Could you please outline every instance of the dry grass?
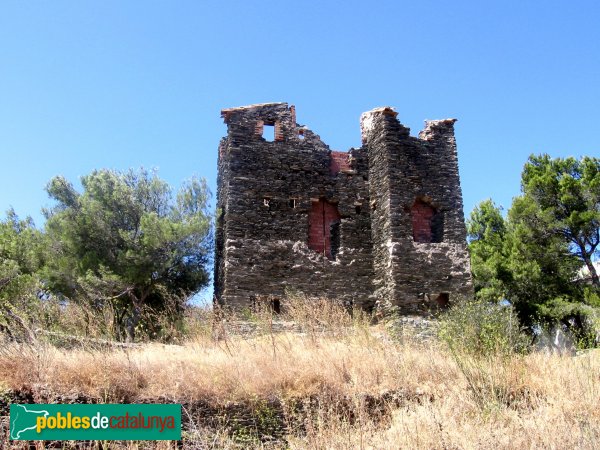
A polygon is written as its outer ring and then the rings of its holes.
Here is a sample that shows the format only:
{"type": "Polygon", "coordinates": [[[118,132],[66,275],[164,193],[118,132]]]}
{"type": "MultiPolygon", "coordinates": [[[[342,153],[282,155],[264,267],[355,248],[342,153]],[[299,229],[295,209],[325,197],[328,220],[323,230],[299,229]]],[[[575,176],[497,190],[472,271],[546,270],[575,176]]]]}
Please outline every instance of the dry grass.
{"type": "MultiPolygon", "coordinates": [[[[577,357],[541,354],[478,358],[453,356],[435,342],[425,345],[408,340],[393,342],[381,327],[368,327],[365,322],[331,321],[337,325],[328,327],[315,318],[306,321],[302,332],[271,333],[273,322],[259,317],[256,321],[259,334],[252,337],[233,335],[223,328],[224,339],[214,340],[205,332],[180,347],[150,344],[138,348],[114,350],[94,350],[87,348],[63,350],[48,346],[27,347],[6,344],[0,350],[0,391],[11,392],[31,390],[36,400],[52,401],[80,396],[102,402],[134,402],[144,399],[158,399],[192,405],[196,402],[225,406],[235,402],[266,405],[260,402],[276,400],[285,405],[311,400],[312,407],[305,408],[302,422],[289,423],[283,438],[269,445],[228,426],[210,427],[193,418],[186,422],[184,448],[284,447],[293,449],[430,448],[598,448],[600,440],[600,356],[596,351],[577,357]],[[368,399],[382,399],[378,415],[368,399]]],[[[136,443],[128,443],[117,448],[138,448],[136,443]]],[[[151,448],[171,448],[167,442],[151,448]]],[[[97,442],[88,448],[102,448],[97,442]]]]}

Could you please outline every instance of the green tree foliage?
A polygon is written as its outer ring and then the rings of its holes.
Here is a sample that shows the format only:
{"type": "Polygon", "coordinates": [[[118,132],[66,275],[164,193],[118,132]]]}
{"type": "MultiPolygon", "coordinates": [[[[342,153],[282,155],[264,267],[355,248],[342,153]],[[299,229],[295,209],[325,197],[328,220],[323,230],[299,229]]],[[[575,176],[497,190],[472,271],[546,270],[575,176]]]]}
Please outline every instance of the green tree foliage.
{"type": "Polygon", "coordinates": [[[588,339],[593,330],[599,307],[597,278],[591,261],[598,252],[598,237],[600,221],[600,159],[583,157],[580,161],[573,158],[552,159],[547,155],[530,157],[524,168],[522,176],[522,195],[515,198],[505,220],[492,200],[486,200],[474,209],[467,224],[476,294],[478,298],[496,302],[505,299],[511,302],[523,323],[531,327],[541,322],[558,323],[571,329],[582,340],[588,339]],[[580,279],[580,270],[585,264],[592,275],[592,286],[586,286],[580,279]]]}
{"type": "Polygon", "coordinates": [[[569,250],[583,261],[591,275],[592,282],[596,287],[600,287],[599,277],[592,263],[593,257],[599,255],[600,233],[600,159],[587,157],[578,160],[574,158],[552,159],[546,154],[539,156],[531,156],[523,171],[522,178],[522,188],[525,200],[535,205],[533,209],[522,216],[524,220],[528,220],[531,227],[540,230],[551,237],[555,237],[568,244],[569,250]]]}
{"type": "Polygon", "coordinates": [[[22,221],[12,209],[8,211],[6,219],[0,222],[0,329],[14,339],[34,340],[29,319],[36,315],[38,297],[41,287],[37,272],[42,263],[43,249],[43,242],[42,235],[35,227],[30,217],[22,221]]]}
{"type": "Polygon", "coordinates": [[[493,301],[500,301],[504,296],[504,284],[510,276],[506,263],[504,243],[507,233],[505,221],[499,208],[490,200],[485,200],[472,211],[470,218],[467,222],[467,230],[470,242],[471,265],[475,290],[480,298],[484,298],[493,301]]]}
{"type": "Polygon", "coordinates": [[[187,182],[175,196],[167,183],[159,179],[156,174],[142,169],[125,173],[109,170],[98,170],[82,178],[83,193],[77,192],[71,183],[62,177],[54,177],[47,186],[47,192],[57,203],[52,209],[45,211],[47,236],[49,240],[49,258],[44,270],[44,277],[51,291],[69,300],[83,303],[95,310],[110,308],[114,311],[114,328],[119,336],[132,340],[137,330],[145,330],[151,337],[156,331],[157,316],[180,314],[184,301],[209,284],[208,264],[212,253],[212,238],[211,219],[208,209],[209,192],[204,180],[193,179],[187,182]]]}

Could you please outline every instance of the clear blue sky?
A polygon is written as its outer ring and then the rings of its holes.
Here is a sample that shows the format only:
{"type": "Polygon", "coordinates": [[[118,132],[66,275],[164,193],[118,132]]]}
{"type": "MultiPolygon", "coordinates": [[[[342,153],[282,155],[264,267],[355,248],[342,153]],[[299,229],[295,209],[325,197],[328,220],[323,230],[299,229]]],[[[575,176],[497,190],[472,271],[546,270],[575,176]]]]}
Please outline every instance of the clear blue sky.
{"type": "Polygon", "coordinates": [[[50,178],[60,173],[72,181],[96,168],[154,167],[174,186],[194,174],[206,177],[214,191],[218,140],[226,131],[219,114],[221,108],[263,102],[286,101],[297,106],[298,120],[315,131],[334,149],[343,150],[360,145],[359,117],[362,112],[386,104],[397,108],[400,120],[417,134],[425,119],[459,118],[456,128],[466,215],[480,200],[490,197],[507,207],[518,192],[521,167],[530,153],[546,152],[554,156],[600,155],[600,4],[596,1],[390,1],[384,2],[180,1],[6,1],[0,7],[0,211],[13,206],[20,216],[30,215],[41,224],[40,208],[49,203],[43,188],[50,178]]]}

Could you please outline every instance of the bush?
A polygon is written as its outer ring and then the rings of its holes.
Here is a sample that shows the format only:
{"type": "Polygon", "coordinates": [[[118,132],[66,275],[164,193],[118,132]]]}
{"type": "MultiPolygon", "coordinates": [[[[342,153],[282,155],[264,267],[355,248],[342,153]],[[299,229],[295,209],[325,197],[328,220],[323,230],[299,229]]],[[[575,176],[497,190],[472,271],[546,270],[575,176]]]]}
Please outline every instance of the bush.
{"type": "Polygon", "coordinates": [[[442,341],[446,343],[453,352],[464,353],[476,356],[505,355],[524,352],[528,347],[529,339],[522,329],[516,314],[511,306],[474,299],[470,299],[458,302],[440,316],[440,322],[438,332],[442,341]]]}
{"type": "Polygon", "coordinates": [[[575,302],[568,298],[555,298],[538,307],[540,317],[544,319],[539,321],[541,326],[545,331],[559,329],[571,337],[575,346],[580,349],[592,348],[598,345],[598,338],[600,334],[600,298],[597,291],[592,287],[584,289],[583,293],[584,297],[583,302],[579,301],[575,302]]]}

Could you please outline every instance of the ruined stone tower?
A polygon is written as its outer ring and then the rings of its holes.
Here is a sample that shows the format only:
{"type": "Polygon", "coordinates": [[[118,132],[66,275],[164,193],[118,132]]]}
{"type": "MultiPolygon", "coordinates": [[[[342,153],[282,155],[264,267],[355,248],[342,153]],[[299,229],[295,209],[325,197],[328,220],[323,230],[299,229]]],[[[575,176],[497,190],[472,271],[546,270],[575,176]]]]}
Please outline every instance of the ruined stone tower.
{"type": "Polygon", "coordinates": [[[238,309],[251,308],[259,301],[270,301],[276,311],[285,306],[286,290],[300,291],[308,295],[334,298],[367,310],[396,306],[403,314],[421,313],[472,292],[454,130],[454,120],[428,121],[418,138],[412,137],[389,107],[377,108],[361,116],[362,147],[345,152],[332,151],[312,131],[296,123],[295,108],[284,103],[271,103],[226,109],[221,112],[229,132],[219,145],[215,277],[215,296],[218,303],[238,309]]]}

